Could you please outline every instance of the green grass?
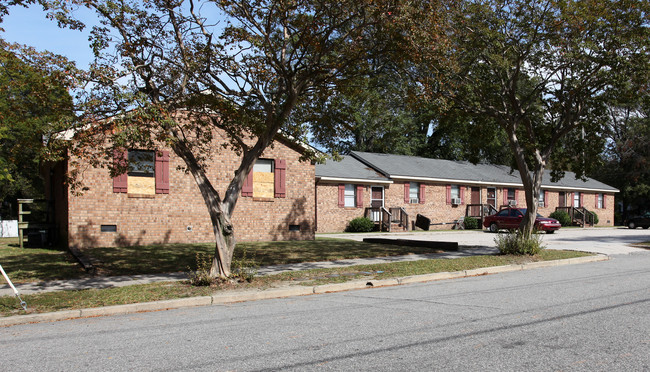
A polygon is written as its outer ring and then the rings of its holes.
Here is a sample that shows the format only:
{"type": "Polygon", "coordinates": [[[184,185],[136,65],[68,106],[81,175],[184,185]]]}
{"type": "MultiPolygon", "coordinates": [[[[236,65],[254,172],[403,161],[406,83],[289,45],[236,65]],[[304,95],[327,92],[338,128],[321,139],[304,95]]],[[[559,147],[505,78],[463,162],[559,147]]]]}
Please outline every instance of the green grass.
{"type": "MultiPolygon", "coordinates": [[[[298,285],[315,285],[342,282],[358,279],[381,279],[439,272],[451,272],[486,267],[587,256],[589,253],[570,251],[545,251],[536,256],[517,256],[509,255],[487,256],[473,256],[454,259],[440,259],[353,266],[342,268],[304,270],[254,278],[251,282],[223,283],[209,287],[193,287],[184,282],[165,282],[143,285],[136,285],[118,288],[55,292],[22,296],[28,307],[28,314],[71,309],[76,309],[154,301],[169,299],[209,295],[222,291],[248,289],[261,289],[294,283],[298,285]]],[[[0,297],[0,316],[7,316],[24,314],[14,296],[0,297]]]]}
{"type": "MultiPolygon", "coordinates": [[[[23,282],[46,281],[58,279],[67,279],[78,278],[87,276],[86,272],[77,264],[73,257],[66,252],[52,249],[19,248],[18,242],[18,238],[0,238],[0,263],[5,271],[13,282],[18,283],[23,282]]],[[[4,278],[0,276],[0,283],[4,283],[4,278]]]]}
{"type": "MultiPolygon", "coordinates": [[[[407,254],[431,253],[436,251],[426,248],[364,243],[343,239],[319,238],[313,241],[249,242],[237,244],[232,260],[251,259],[259,266],[306,262],[327,261],[351,258],[378,257],[407,254]]],[[[196,253],[210,254],[214,252],[214,244],[168,244],[144,246],[91,248],[84,249],[83,253],[93,259],[98,275],[105,276],[149,274],[180,272],[196,267],[196,253]]],[[[18,248],[18,238],[2,238],[0,242],[0,263],[14,283],[80,278],[88,276],[68,253],[51,249],[18,248]]]]}
{"type": "MultiPolygon", "coordinates": [[[[234,262],[243,258],[252,259],[259,266],[308,262],[328,261],[353,258],[380,257],[409,254],[432,253],[436,251],[429,248],[363,243],[344,239],[318,238],[313,241],[285,241],[263,242],[249,242],[237,244],[233,257],[234,262]]],[[[167,245],[158,245],[131,247],[84,249],[85,253],[100,262],[96,265],[99,273],[109,276],[120,275],[163,273],[185,271],[196,266],[196,253],[212,254],[214,250],[214,244],[169,244],[167,245]]]]}

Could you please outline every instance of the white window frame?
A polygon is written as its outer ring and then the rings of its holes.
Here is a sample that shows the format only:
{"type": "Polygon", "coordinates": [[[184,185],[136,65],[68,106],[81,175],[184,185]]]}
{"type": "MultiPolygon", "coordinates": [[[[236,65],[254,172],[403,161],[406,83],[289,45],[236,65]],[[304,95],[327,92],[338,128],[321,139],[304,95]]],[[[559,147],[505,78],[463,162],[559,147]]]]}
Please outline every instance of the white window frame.
{"type": "Polygon", "coordinates": [[[344,199],[344,207],[352,207],[350,208],[356,207],[356,185],[352,184],[345,184],[344,199]]]}
{"type": "Polygon", "coordinates": [[[540,193],[538,203],[538,207],[544,207],[545,205],[545,194],[544,190],[541,190],[540,193]]]}
{"type": "Polygon", "coordinates": [[[456,199],[461,199],[460,192],[460,186],[458,185],[451,185],[451,194],[450,192],[451,198],[452,200],[458,198],[456,199]]]}
{"type": "Polygon", "coordinates": [[[597,199],[597,208],[599,209],[603,209],[604,207],[604,195],[603,193],[599,193],[596,195],[597,199]]]}
{"type": "Polygon", "coordinates": [[[420,190],[420,184],[416,182],[410,182],[409,189],[409,200],[411,204],[418,204],[419,202],[420,194],[419,196],[420,190]]]}

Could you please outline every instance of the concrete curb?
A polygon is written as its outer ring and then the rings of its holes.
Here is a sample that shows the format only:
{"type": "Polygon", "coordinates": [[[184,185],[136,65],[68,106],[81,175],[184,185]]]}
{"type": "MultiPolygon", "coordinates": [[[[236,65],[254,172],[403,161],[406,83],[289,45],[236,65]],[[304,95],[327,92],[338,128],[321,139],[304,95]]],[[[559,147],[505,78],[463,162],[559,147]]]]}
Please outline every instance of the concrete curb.
{"type": "Polygon", "coordinates": [[[38,314],[22,315],[0,318],[0,327],[4,327],[23,324],[58,321],[71,319],[125,314],[212,305],[223,305],[241,302],[338,292],[353,290],[409,284],[486,275],[574,264],[605,261],[610,260],[610,256],[599,254],[598,255],[551,261],[536,262],[532,263],[490,267],[454,272],[444,272],[378,280],[367,280],[328,284],[310,287],[304,286],[296,286],[285,288],[227,293],[223,293],[211,296],[194,297],[160,301],[74,310],[69,310],[38,314]]]}

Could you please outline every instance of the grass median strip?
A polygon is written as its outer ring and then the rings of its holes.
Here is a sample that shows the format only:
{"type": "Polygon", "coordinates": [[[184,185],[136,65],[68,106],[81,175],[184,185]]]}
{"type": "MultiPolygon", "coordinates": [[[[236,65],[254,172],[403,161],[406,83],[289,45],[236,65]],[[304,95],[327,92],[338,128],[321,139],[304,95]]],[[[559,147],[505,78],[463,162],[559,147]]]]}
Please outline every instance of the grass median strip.
{"type": "MultiPolygon", "coordinates": [[[[282,273],[282,274],[255,277],[251,282],[225,283],[209,287],[194,287],[184,282],[165,282],[116,288],[75,291],[64,291],[22,296],[28,305],[28,314],[74,309],[78,309],[172,299],[210,295],[226,291],[252,289],[264,289],[287,285],[317,285],[331,283],[338,283],[358,279],[380,279],[441,272],[449,272],[496,266],[579,257],[591,255],[583,252],[546,250],[534,257],[524,256],[501,255],[493,256],[473,256],[454,259],[439,259],[352,266],[327,269],[315,269],[282,273]]],[[[0,297],[0,316],[6,316],[26,314],[18,305],[15,297],[11,296],[0,297]]]]}

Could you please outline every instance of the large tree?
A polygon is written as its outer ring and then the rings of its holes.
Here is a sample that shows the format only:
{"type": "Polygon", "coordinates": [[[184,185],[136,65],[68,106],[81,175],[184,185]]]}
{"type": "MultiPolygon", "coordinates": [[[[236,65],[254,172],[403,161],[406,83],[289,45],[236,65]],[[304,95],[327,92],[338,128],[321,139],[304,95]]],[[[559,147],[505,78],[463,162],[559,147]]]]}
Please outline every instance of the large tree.
{"type": "Polygon", "coordinates": [[[594,172],[593,176],[620,189],[621,193],[617,195],[617,200],[623,203],[623,219],[625,219],[629,207],[634,212],[641,212],[650,210],[650,94],[650,70],[639,71],[639,75],[643,77],[639,85],[630,85],[629,93],[618,97],[619,99],[608,107],[608,121],[605,133],[608,141],[603,156],[604,164],[594,172]]]}
{"type": "Polygon", "coordinates": [[[636,69],[646,69],[650,59],[648,45],[650,38],[650,4],[646,1],[500,0],[466,0],[457,8],[453,37],[457,68],[450,78],[456,88],[454,99],[455,107],[473,117],[474,126],[497,125],[506,134],[509,146],[523,183],[528,212],[521,225],[528,235],[533,229],[544,170],[551,167],[558,176],[562,170],[572,170],[579,176],[586,174],[597,162],[598,156],[604,145],[603,133],[608,100],[615,96],[636,69]]]}
{"type": "Polygon", "coordinates": [[[399,1],[343,0],[334,4],[326,0],[157,1],[77,1],[96,11],[101,25],[93,29],[92,45],[97,57],[91,72],[93,88],[86,100],[84,135],[79,137],[70,153],[81,155],[95,143],[96,136],[86,135],[91,131],[98,135],[105,135],[112,148],[106,149],[104,158],[92,158],[110,166],[113,150],[130,146],[154,146],[154,141],[166,142],[183,161],[200,189],[213,224],[216,246],[211,275],[229,277],[235,237],[231,219],[244,181],[257,159],[281,131],[298,140],[305,139],[307,126],[293,116],[297,108],[336,94],[340,87],[363,74],[370,57],[390,47],[390,36],[403,18],[399,1]],[[210,150],[215,127],[227,134],[229,146],[241,155],[241,161],[226,190],[215,190],[205,171],[205,159],[210,150]],[[183,118],[176,114],[182,109],[183,118]]]}
{"type": "Polygon", "coordinates": [[[39,163],[44,160],[52,159],[52,150],[45,139],[64,128],[74,117],[72,99],[68,90],[74,87],[76,70],[73,64],[60,56],[5,42],[0,38],[0,199],[5,207],[14,203],[16,198],[25,197],[32,198],[42,196],[42,181],[39,175],[39,163]]]}

